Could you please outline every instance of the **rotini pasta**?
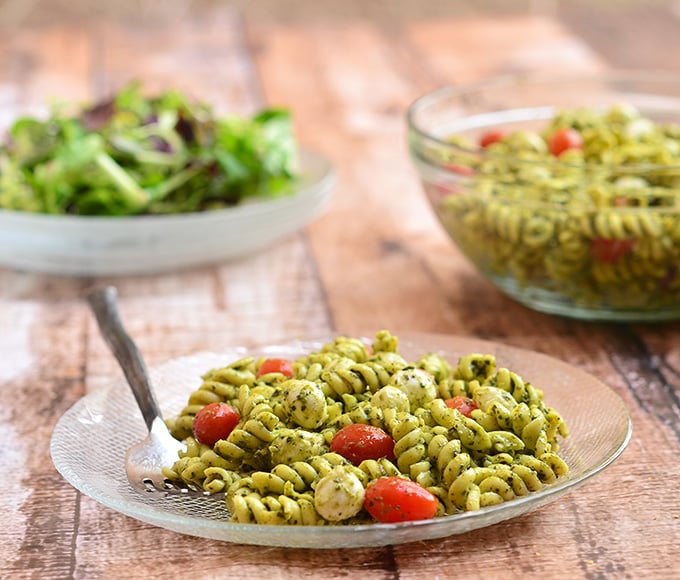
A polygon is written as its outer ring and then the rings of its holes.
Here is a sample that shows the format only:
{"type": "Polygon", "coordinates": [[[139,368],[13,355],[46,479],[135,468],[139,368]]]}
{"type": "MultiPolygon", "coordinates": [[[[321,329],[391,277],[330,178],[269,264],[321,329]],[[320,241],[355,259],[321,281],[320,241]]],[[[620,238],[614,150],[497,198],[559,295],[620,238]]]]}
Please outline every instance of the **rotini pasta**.
{"type": "Polygon", "coordinates": [[[457,134],[449,140],[461,150],[433,148],[426,153],[434,164],[464,168],[463,174],[450,177],[456,183],[446,188],[425,176],[425,187],[446,230],[475,265],[507,293],[531,305],[561,304],[560,313],[580,311],[580,316],[605,316],[604,312],[669,312],[676,315],[680,306],[680,244],[677,237],[680,226],[680,139],[677,126],[650,121],[631,106],[619,105],[606,110],[562,110],[540,131],[508,131],[503,137],[481,149],[473,139],[457,134]],[[577,132],[579,143],[566,150],[556,150],[550,139],[561,131],[577,132]]]}
{"type": "Polygon", "coordinates": [[[435,518],[492,506],[538,490],[568,473],[568,465],[559,454],[558,440],[569,435],[561,415],[543,401],[543,393],[509,369],[497,367],[494,355],[471,353],[463,356],[454,364],[435,353],[427,353],[411,364],[398,355],[398,337],[381,330],[369,348],[360,339],[340,337],[293,362],[293,377],[277,372],[256,374],[263,361],[248,358],[207,373],[201,386],[189,396],[189,404],[171,424],[177,433],[191,433],[190,421],[202,407],[214,402],[209,393],[234,406],[241,416],[238,425],[225,437],[209,446],[186,434],[187,450],[163,473],[171,481],[214,493],[223,492],[233,522],[287,525],[331,525],[364,524],[374,521],[364,506],[365,489],[384,477],[411,481],[430,493],[436,503],[435,518]],[[392,454],[357,460],[331,449],[337,433],[351,425],[365,429],[377,428],[391,443],[392,454]],[[464,397],[472,405],[470,414],[451,404],[455,397],[464,397]]]}

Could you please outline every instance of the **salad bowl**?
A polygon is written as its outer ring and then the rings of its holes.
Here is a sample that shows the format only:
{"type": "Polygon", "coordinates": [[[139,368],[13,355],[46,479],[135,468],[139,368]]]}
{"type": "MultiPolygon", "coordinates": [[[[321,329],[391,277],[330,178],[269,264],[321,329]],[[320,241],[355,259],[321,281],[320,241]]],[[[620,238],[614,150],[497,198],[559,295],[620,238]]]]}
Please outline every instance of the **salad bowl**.
{"type": "Polygon", "coordinates": [[[52,274],[83,276],[139,274],[174,270],[242,257],[274,243],[304,227],[325,209],[332,188],[333,170],[327,159],[317,153],[301,148],[294,137],[290,113],[281,109],[265,109],[249,118],[237,116],[217,117],[207,105],[193,102],[171,89],[152,98],[143,95],[139,86],[133,83],[109,99],[87,108],[66,111],[55,106],[46,117],[20,117],[13,122],[0,148],[0,267],[52,274]]]}

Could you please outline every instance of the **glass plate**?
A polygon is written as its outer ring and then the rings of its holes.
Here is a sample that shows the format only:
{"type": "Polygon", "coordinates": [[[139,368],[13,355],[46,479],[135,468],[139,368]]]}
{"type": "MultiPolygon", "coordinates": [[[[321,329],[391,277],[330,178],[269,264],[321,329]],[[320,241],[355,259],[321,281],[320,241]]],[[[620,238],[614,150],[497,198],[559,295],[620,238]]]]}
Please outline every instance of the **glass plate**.
{"type": "MultiPolygon", "coordinates": [[[[119,382],[104,390],[95,392],[78,401],[59,421],[52,436],[51,453],[56,469],[78,490],[112,509],[153,525],[190,535],[238,543],[285,547],[328,548],[377,546],[438,538],[466,532],[513,518],[556,500],[608,466],[623,452],[631,436],[631,419],[623,401],[610,388],[583,371],[545,355],[496,343],[458,336],[423,334],[400,334],[400,353],[408,360],[416,360],[426,352],[438,352],[454,364],[460,356],[474,352],[496,355],[498,367],[509,368],[537,387],[543,389],[547,403],[561,413],[570,429],[570,436],[560,445],[561,453],[570,467],[570,474],[542,490],[512,501],[473,512],[416,522],[346,526],[273,526],[231,523],[223,500],[213,498],[194,498],[137,492],[128,482],[124,467],[124,457],[128,448],[146,436],[145,425],[130,390],[125,383],[119,382]]],[[[211,368],[224,365],[248,354],[294,358],[318,348],[330,338],[311,341],[301,341],[246,350],[235,348],[220,354],[202,353],[177,359],[151,370],[152,380],[165,417],[175,416],[185,404],[190,393],[201,384],[200,375],[211,368]]]]}
{"type": "Polygon", "coordinates": [[[262,249],[302,228],[322,213],[329,203],[335,172],[327,159],[313,151],[301,150],[299,158],[300,180],[292,194],[270,199],[249,199],[234,207],[212,211],[178,214],[118,217],[61,215],[52,215],[0,210],[0,265],[16,269],[53,274],[81,276],[144,274],[173,270],[241,257],[262,249]]]}

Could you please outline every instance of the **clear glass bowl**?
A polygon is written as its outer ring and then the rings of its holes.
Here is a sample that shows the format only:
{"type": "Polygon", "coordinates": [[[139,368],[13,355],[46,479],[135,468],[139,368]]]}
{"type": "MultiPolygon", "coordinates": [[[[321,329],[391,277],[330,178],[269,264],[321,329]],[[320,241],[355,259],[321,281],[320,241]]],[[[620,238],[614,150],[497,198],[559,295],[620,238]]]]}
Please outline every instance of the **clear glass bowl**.
{"type": "Polygon", "coordinates": [[[680,318],[680,162],[680,129],[667,144],[671,153],[661,161],[578,163],[555,156],[549,162],[476,145],[487,131],[499,129],[506,134],[530,131],[539,134],[559,111],[586,110],[601,112],[633,106],[655,124],[680,124],[680,80],[657,74],[603,73],[588,77],[527,76],[496,79],[465,88],[445,87],[418,98],[408,110],[409,151],[432,207],[448,234],[481,273],[508,295],[532,309],[582,319],[616,321],[654,321],[680,318]],[[611,195],[612,187],[625,188],[625,198],[611,195]],[[461,144],[461,137],[476,146],[461,144]]]}

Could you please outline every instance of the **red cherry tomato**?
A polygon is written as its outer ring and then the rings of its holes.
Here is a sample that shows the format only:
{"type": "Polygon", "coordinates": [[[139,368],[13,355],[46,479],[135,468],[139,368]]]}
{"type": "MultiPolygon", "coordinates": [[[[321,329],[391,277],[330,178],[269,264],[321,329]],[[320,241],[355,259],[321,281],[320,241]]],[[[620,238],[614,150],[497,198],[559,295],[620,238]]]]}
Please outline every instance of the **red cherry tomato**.
{"type": "Polygon", "coordinates": [[[438,501],[436,497],[426,489],[415,482],[401,477],[391,476],[378,478],[366,488],[364,506],[368,513],[376,520],[381,523],[390,523],[428,519],[434,517],[437,511],[438,501]]]}
{"type": "Polygon", "coordinates": [[[193,434],[196,440],[203,444],[211,446],[217,441],[222,439],[226,439],[236,426],[240,420],[239,412],[232,406],[226,403],[215,402],[207,405],[200,410],[194,418],[193,425],[193,434]]]}
{"type": "Polygon", "coordinates": [[[359,465],[363,460],[386,458],[390,460],[394,460],[394,440],[388,433],[377,427],[370,425],[356,423],[347,426],[339,430],[334,436],[331,442],[330,451],[339,454],[355,465],[359,465]]]}
{"type": "Polygon", "coordinates": [[[591,252],[594,259],[603,263],[611,263],[621,258],[632,251],[635,245],[635,239],[626,239],[622,240],[603,238],[596,238],[591,241],[591,252]]]}
{"type": "Polygon", "coordinates": [[[444,163],[444,168],[460,175],[466,176],[470,176],[475,174],[475,170],[472,168],[467,166],[454,163],[444,163]]]}
{"type": "Polygon", "coordinates": [[[471,398],[464,396],[457,396],[452,398],[445,401],[445,403],[449,408],[456,409],[462,414],[467,417],[470,417],[473,410],[478,409],[478,405],[471,398]]]}
{"type": "Polygon", "coordinates": [[[293,364],[289,361],[285,359],[270,358],[265,360],[261,365],[256,374],[257,377],[271,373],[280,373],[290,378],[294,376],[293,364]]]}
{"type": "Polygon", "coordinates": [[[499,129],[492,129],[482,134],[479,140],[479,143],[481,147],[485,148],[489,146],[494,143],[501,142],[504,136],[504,132],[499,129]]]}
{"type": "Polygon", "coordinates": [[[430,184],[426,186],[426,190],[429,196],[436,202],[451,195],[461,193],[461,188],[458,184],[444,183],[438,183],[436,184],[430,184]]]}
{"type": "Polygon", "coordinates": [[[581,149],[583,145],[582,137],[578,131],[570,128],[564,128],[556,131],[550,138],[548,143],[550,152],[554,155],[557,156],[570,149],[581,149]]]}

